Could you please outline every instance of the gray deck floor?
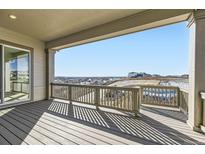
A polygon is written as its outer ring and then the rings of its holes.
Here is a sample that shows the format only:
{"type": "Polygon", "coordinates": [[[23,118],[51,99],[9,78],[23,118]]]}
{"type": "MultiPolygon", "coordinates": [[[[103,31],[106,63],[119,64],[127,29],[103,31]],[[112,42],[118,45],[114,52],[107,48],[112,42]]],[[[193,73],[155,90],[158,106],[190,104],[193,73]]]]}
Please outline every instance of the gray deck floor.
{"type": "Polygon", "coordinates": [[[71,103],[62,101],[58,101],[41,101],[20,106],[8,109],[0,110],[0,144],[68,144],[205,144],[205,135],[195,132],[193,132],[185,122],[186,116],[180,112],[170,110],[151,107],[142,107],[140,117],[135,118],[125,113],[117,111],[110,112],[110,110],[96,109],[87,105],[79,105],[79,103],[71,103]]]}

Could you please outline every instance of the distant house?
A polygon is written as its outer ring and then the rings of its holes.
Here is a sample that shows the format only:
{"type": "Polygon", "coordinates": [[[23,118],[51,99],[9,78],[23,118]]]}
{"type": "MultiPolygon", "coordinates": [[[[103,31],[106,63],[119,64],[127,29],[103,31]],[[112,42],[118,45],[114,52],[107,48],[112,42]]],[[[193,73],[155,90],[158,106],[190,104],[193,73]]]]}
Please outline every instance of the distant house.
{"type": "Polygon", "coordinates": [[[154,74],[151,76],[156,78],[157,77],[162,77],[158,74],[154,74]]]}
{"type": "Polygon", "coordinates": [[[151,76],[152,75],[142,72],[131,72],[129,73],[128,74],[128,78],[138,78],[151,76]]]}
{"type": "Polygon", "coordinates": [[[189,79],[187,78],[189,78],[189,75],[188,74],[184,74],[180,76],[183,78],[189,79]]]}

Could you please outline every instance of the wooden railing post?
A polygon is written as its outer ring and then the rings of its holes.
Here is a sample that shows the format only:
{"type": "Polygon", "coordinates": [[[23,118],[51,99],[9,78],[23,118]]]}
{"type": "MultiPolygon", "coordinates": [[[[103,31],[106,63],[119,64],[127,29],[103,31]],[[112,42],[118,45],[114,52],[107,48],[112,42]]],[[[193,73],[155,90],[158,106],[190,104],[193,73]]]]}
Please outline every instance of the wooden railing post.
{"type": "Polygon", "coordinates": [[[98,108],[100,101],[100,89],[101,88],[97,87],[95,89],[95,95],[94,96],[96,109],[100,109],[98,108]]]}
{"type": "Polygon", "coordinates": [[[138,89],[134,89],[133,92],[133,99],[134,107],[134,111],[135,117],[137,117],[139,112],[139,105],[140,101],[139,103],[140,98],[138,97],[141,97],[137,94],[141,91],[138,89]]]}
{"type": "Polygon", "coordinates": [[[14,82],[12,82],[12,90],[14,93],[14,82]]]}
{"type": "Polygon", "coordinates": [[[70,98],[68,98],[71,104],[72,101],[72,86],[69,85],[68,87],[69,95],[68,97],[70,98]]]}
{"type": "Polygon", "coordinates": [[[177,88],[177,107],[180,108],[181,104],[181,100],[180,102],[181,98],[181,93],[179,88],[177,88]]]}
{"type": "Polygon", "coordinates": [[[139,91],[139,106],[140,106],[143,100],[143,88],[144,87],[140,86],[139,91]]]}
{"type": "Polygon", "coordinates": [[[52,86],[50,86],[51,90],[51,98],[53,98],[53,83],[49,84],[52,86]]]}
{"type": "Polygon", "coordinates": [[[180,110],[181,111],[186,114],[188,114],[188,91],[184,89],[180,89],[179,87],[178,91],[179,90],[178,94],[179,94],[178,102],[178,106],[180,110]]]}
{"type": "Polygon", "coordinates": [[[20,83],[21,87],[21,92],[23,92],[23,83],[22,82],[20,83]]]}

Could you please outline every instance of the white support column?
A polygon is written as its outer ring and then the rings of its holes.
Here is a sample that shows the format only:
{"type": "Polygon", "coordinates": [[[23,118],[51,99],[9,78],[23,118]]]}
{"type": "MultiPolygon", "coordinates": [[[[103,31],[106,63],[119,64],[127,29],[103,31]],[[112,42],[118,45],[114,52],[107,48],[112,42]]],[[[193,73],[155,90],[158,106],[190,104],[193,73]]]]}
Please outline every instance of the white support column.
{"type": "Polygon", "coordinates": [[[205,10],[195,10],[190,17],[188,26],[190,30],[190,40],[189,63],[189,88],[188,117],[188,124],[196,131],[200,131],[200,126],[202,122],[202,104],[200,96],[200,92],[205,90],[205,10]]]}
{"type": "Polygon", "coordinates": [[[47,89],[46,89],[47,91],[47,99],[50,99],[51,93],[51,87],[50,83],[54,81],[55,71],[55,51],[49,51],[47,48],[46,50],[46,66],[47,64],[46,68],[47,72],[46,70],[46,79],[47,87],[46,85],[47,89]]]}

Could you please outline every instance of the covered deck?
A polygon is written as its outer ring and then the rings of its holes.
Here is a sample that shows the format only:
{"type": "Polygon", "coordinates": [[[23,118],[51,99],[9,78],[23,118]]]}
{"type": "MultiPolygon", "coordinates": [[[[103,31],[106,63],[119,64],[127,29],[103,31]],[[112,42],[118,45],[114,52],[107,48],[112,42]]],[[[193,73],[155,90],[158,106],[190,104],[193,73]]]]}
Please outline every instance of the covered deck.
{"type": "Polygon", "coordinates": [[[54,99],[55,100],[40,101],[18,106],[12,108],[0,110],[0,144],[13,144],[17,145],[22,144],[205,144],[205,135],[197,132],[192,131],[190,127],[186,123],[187,117],[181,112],[176,109],[165,107],[153,107],[149,105],[144,105],[141,107],[139,117],[134,117],[128,113],[111,109],[106,109],[100,106],[98,110],[92,105],[87,105],[79,103],[54,99]]]}
{"type": "Polygon", "coordinates": [[[205,48],[204,44],[205,10],[165,10],[161,9],[157,10],[144,10],[138,9],[136,10],[51,10],[0,10],[0,16],[3,20],[0,24],[0,64],[0,87],[0,107],[7,107],[16,103],[24,103],[24,99],[32,103],[14,107],[8,109],[0,110],[0,144],[205,144],[205,135],[192,131],[194,130],[199,132],[203,131],[205,124],[205,99],[204,95],[205,87],[205,67],[204,67],[205,48]],[[190,30],[190,47],[189,88],[186,90],[182,90],[178,87],[144,85],[137,88],[122,87],[73,85],[58,83],[53,83],[54,79],[55,65],[55,53],[65,48],[128,34],[179,22],[188,20],[188,26],[190,30]],[[13,58],[17,58],[23,51],[28,60],[28,70],[22,74],[26,80],[18,81],[11,78],[11,72],[9,66],[11,62],[10,57],[13,53],[13,58]],[[10,19],[11,14],[17,19],[10,19]],[[188,118],[189,127],[186,123],[188,118]],[[150,104],[156,106],[151,108],[150,104]],[[54,19],[57,24],[53,24],[54,19]],[[16,92],[21,95],[16,95],[16,92]]]}

